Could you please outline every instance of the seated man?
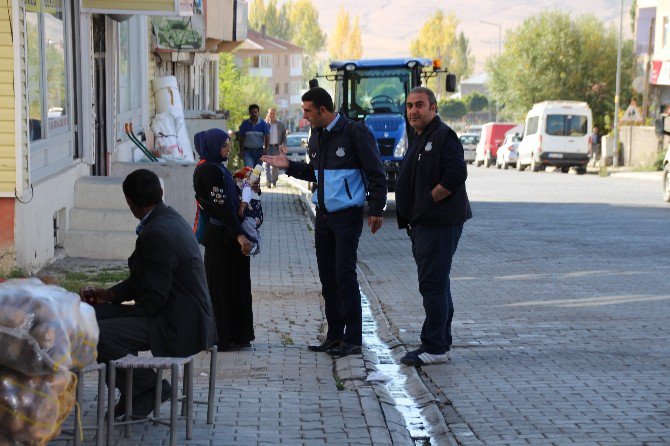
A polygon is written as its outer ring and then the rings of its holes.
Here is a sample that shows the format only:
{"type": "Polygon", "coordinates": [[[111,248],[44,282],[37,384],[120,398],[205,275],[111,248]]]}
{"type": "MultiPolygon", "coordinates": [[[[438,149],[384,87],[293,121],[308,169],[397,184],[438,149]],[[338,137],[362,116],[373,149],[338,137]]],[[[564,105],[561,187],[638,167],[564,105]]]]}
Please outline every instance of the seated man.
{"type": "MultiPolygon", "coordinates": [[[[106,362],[124,357],[129,354],[136,355],[140,351],[150,350],[154,356],[168,356],[185,357],[195,354],[216,344],[217,337],[213,311],[208,291],[202,257],[190,225],[173,209],[165,205],[162,200],[163,193],[157,174],[145,169],[139,169],[129,174],[123,182],[123,191],[132,214],[141,221],[136,230],[138,235],[135,250],[128,261],[130,274],[127,279],[108,289],[95,289],[82,292],[87,301],[94,303],[100,331],[98,350],[98,362],[106,362]],[[133,300],[133,305],[121,304],[133,300]]],[[[155,371],[147,369],[134,370],[133,389],[133,415],[143,417],[152,413],[155,394],[155,371]]],[[[120,370],[116,382],[120,384],[121,399],[115,408],[115,418],[124,414],[124,370],[120,370]]],[[[162,402],[170,397],[170,385],[164,380],[161,395],[162,402]]]]}

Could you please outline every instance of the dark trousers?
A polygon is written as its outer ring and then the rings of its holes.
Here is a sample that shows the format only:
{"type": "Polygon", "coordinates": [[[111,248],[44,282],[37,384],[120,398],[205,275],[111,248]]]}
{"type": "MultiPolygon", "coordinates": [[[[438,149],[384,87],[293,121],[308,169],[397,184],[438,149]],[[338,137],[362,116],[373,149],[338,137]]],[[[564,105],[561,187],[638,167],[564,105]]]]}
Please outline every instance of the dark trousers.
{"type": "Polygon", "coordinates": [[[331,340],[340,340],[353,345],[362,345],[362,318],[361,299],[356,270],[358,242],[362,231],[363,221],[362,208],[352,208],[347,210],[326,214],[317,209],[315,228],[315,236],[316,254],[320,279],[322,286],[322,291],[325,301],[325,312],[328,325],[327,338],[331,340]]]}
{"type": "Polygon", "coordinates": [[[421,348],[432,354],[444,354],[449,350],[452,342],[451,329],[451,324],[454,311],[450,287],[450,273],[452,258],[455,253],[463,228],[463,224],[436,226],[416,226],[408,230],[412,243],[412,251],[417,267],[418,273],[419,289],[423,299],[423,304],[426,316],[421,333],[421,348]]]}
{"type": "MultiPolygon", "coordinates": [[[[108,304],[102,304],[94,306],[100,331],[98,346],[98,355],[97,362],[102,363],[107,363],[111,360],[119,359],[129,354],[137,355],[139,351],[145,351],[150,350],[149,337],[149,319],[132,305],[108,304]]],[[[154,389],[156,374],[152,369],[134,369],[133,374],[133,397],[146,391],[154,389]]],[[[116,383],[123,397],[125,391],[124,387],[125,379],[125,370],[117,369],[116,383]]]]}

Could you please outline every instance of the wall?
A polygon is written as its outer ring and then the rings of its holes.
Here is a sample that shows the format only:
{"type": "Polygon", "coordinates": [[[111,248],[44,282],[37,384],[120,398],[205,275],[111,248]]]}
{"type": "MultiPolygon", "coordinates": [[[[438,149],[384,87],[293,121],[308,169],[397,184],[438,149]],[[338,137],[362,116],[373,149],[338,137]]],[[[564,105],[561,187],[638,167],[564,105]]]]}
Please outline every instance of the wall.
{"type": "Polygon", "coordinates": [[[164,182],[164,200],[166,204],[174,208],[182,215],[189,224],[193,223],[195,215],[195,194],[193,188],[193,173],[197,163],[121,163],[112,163],[111,176],[116,177],[124,178],[133,171],[141,168],[148,169],[156,173],[164,182]]]}
{"type": "Polygon", "coordinates": [[[655,133],[654,127],[644,126],[622,126],[620,129],[619,139],[622,145],[622,149],[620,163],[627,167],[648,167],[653,165],[657,158],[659,149],[658,138],[655,133]]]}
{"type": "MultiPolygon", "coordinates": [[[[55,243],[54,237],[53,216],[63,208],[69,209],[73,207],[74,201],[74,186],[76,179],[89,174],[90,166],[84,163],[79,163],[58,175],[46,179],[34,185],[32,197],[29,195],[23,199],[26,203],[16,202],[15,213],[16,226],[15,230],[16,244],[16,265],[30,272],[34,271],[53,260],[55,251],[54,247],[55,243]]],[[[67,221],[61,221],[59,225],[67,227],[67,221]]]]}
{"type": "Polygon", "coordinates": [[[0,272],[9,272],[15,265],[14,236],[14,223],[15,219],[14,212],[14,205],[15,199],[11,198],[0,198],[0,272]]]}
{"type": "MultiPolygon", "coordinates": [[[[11,21],[14,11],[12,7],[8,5],[0,7],[0,141],[0,196],[13,197],[16,185],[16,130],[15,119],[16,115],[15,108],[15,74],[14,57],[15,51],[13,38],[17,35],[16,24],[11,21]]],[[[0,229],[4,232],[5,228],[0,225],[0,229]]]]}

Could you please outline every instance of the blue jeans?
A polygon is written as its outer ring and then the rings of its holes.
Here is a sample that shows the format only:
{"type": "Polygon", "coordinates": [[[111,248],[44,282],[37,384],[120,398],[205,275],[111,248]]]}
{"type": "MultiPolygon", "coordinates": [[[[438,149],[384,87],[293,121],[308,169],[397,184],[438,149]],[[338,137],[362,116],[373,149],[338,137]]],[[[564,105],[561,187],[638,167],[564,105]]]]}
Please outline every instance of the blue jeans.
{"type": "Polygon", "coordinates": [[[244,165],[250,167],[254,168],[256,165],[261,164],[260,159],[263,154],[263,148],[251,149],[245,148],[243,153],[244,165]]]}
{"type": "Polygon", "coordinates": [[[363,217],[362,208],[350,208],[335,213],[325,214],[317,210],[315,226],[315,239],[316,255],[320,280],[322,285],[322,292],[325,302],[325,313],[328,326],[327,339],[341,341],[358,346],[362,345],[362,316],[361,299],[356,270],[357,260],[357,249],[363,226],[363,217]]]}
{"type": "Polygon", "coordinates": [[[423,299],[423,304],[426,316],[421,333],[421,348],[430,354],[444,354],[449,350],[452,342],[451,325],[454,311],[450,287],[450,273],[452,258],[456,251],[463,227],[463,223],[459,224],[436,226],[415,226],[408,231],[412,244],[412,251],[418,270],[419,289],[423,299]]]}

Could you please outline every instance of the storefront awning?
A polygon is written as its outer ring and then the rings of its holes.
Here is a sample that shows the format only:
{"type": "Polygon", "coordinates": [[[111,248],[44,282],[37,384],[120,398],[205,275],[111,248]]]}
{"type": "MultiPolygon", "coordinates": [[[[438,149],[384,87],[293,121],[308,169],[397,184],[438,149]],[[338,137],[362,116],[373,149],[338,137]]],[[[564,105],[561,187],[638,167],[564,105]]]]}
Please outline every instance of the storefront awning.
{"type": "Polygon", "coordinates": [[[654,85],[670,85],[670,61],[663,61],[653,60],[651,64],[650,77],[650,83],[654,85]]]}
{"type": "Polygon", "coordinates": [[[189,16],[193,14],[194,0],[144,0],[140,1],[136,0],[81,0],[81,12],[88,13],[138,15],[169,16],[189,16]]]}

